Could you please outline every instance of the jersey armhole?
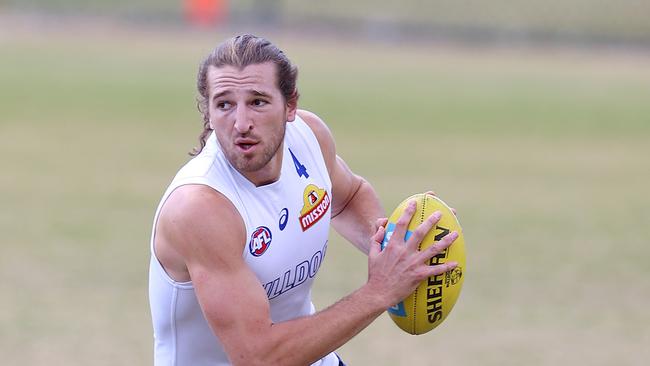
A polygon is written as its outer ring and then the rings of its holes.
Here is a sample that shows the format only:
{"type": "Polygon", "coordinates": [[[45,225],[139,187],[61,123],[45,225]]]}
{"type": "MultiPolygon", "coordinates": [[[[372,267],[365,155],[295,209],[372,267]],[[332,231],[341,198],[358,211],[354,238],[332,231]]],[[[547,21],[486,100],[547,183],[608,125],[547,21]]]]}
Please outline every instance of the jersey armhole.
{"type": "MultiPolygon", "coordinates": [[[[208,183],[206,179],[197,179],[197,177],[191,177],[175,184],[174,184],[173,188],[166,192],[157,209],[154,220],[152,229],[150,245],[151,256],[160,274],[171,286],[188,289],[194,288],[191,280],[182,282],[177,281],[170,276],[159,259],[155,251],[155,241],[158,219],[164,205],[174,191],[181,187],[189,185],[200,185],[209,187],[224,196],[235,208],[242,219],[244,224],[245,236],[248,231],[248,224],[244,218],[241,209],[238,204],[231,199],[228,195],[224,193],[216,187],[208,183]]],[[[245,253],[246,245],[244,241],[244,248],[242,252],[242,257],[245,253]]]]}

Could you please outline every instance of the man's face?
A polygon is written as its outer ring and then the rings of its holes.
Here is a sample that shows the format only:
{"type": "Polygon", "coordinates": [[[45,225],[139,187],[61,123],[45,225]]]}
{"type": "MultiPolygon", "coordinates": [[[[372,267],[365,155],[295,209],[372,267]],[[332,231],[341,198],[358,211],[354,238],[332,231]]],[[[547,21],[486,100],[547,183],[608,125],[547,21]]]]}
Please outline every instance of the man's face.
{"type": "Polygon", "coordinates": [[[209,114],[212,127],[226,157],[236,169],[254,183],[258,183],[267,179],[276,179],[281,165],[281,151],[287,121],[294,121],[296,108],[295,103],[288,105],[277,86],[276,77],[276,65],[268,63],[250,65],[241,70],[231,66],[210,67],[207,72],[209,92],[209,114]]]}

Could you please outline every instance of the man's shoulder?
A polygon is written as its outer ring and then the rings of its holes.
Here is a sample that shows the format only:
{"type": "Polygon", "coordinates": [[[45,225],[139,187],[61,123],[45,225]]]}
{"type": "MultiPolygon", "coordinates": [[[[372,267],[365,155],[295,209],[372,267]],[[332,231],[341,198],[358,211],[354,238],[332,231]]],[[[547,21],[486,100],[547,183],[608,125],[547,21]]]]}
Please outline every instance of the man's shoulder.
{"type": "Polygon", "coordinates": [[[243,220],[238,211],[224,195],[208,186],[197,184],[190,184],[177,187],[169,196],[161,210],[158,223],[158,229],[164,238],[179,252],[185,252],[194,248],[211,246],[218,237],[224,243],[226,236],[234,239],[234,243],[242,242],[245,235],[245,228],[243,220]]]}
{"type": "Polygon", "coordinates": [[[226,198],[218,192],[208,186],[192,184],[180,186],[172,192],[163,206],[158,220],[154,245],[157,258],[166,270],[174,274],[173,278],[181,281],[196,280],[192,277],[198,270],[208,270],[214,266],[222,268],[232,261],[237,261],[242,252],[246,235],[244,222],[238,212],[226,198]]]}
{"type": "Polygon", "coordinates": [[[329,146],[333,144],[333,137],[330,130],[326,124],[319,116],[312,112],[305,110],[298,110],[297,113],[298,115],[312,131],[321,146],[322,150],[325,147],[329,148],[329,146]]]}
{"type": "Polygon", "coordinates": [[[314,129],[314,127],[318,127],[321,125],[326,126],[325,123],[319,116],[312,112],[307,110],[299,109],[298,111],[297,109],[297,114],[310,128],[314,129]]]}
{"type": "Polygon", "coordinates": [[[222,220],[239,218],[239,214],[237,210],[228,198],[213,188],[203,184],[186,184],[178,187],[171,192],[161,212],[161,217],[165,221],[192,226],[218,218],[222,220]]]}

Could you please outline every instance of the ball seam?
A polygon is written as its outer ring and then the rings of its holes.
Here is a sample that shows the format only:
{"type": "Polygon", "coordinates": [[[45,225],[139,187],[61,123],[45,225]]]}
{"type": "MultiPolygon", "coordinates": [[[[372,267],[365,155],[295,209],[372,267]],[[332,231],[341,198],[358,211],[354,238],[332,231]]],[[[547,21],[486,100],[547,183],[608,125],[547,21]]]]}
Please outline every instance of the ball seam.
{"type": "MultiPolygon", "coordinates": [[[[414,292],[413,301],[413,324],[412,328],[414,334],[419,334],[417,327],[417,313],[416,309],[417,307],[418,293],[419,283],[414,292]]],[[[422,203],[420,213],[420,219],[418,224],[423,223],[427,199],[426,194],[422,195],[422,203]]],[[[418,245],[418,251],[422,250],[421,249],[422,243],[421,241],[418,245]]]]}

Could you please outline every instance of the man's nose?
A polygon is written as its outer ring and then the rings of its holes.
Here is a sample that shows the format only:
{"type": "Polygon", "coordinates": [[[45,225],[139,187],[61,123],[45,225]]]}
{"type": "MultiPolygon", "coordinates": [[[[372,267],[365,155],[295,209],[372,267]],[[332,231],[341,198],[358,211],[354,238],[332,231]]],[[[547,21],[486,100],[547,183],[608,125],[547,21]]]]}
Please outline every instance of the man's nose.
{"type": "Polygon", "coordinates": [[[235,117],[234,127],[237,132],[243,134],[249,131],[253,128],[253,125],[251,117],[247,107],[245,106],[237,106],[235,117]]]}

